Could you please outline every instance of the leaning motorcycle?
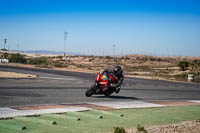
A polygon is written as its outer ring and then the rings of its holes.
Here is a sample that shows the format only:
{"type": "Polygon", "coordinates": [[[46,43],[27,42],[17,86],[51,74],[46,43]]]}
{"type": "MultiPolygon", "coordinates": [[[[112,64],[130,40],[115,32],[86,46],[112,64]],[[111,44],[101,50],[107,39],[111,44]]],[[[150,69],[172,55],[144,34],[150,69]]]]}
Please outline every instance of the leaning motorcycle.
{"type": "MultiPolygon", "coordinates": [[[[85,95],[87,96],[85,97],[90,97],[95,94],[103,94],[107,97],[109,97],[114,91],[115,93],[115,89],[117,88],[113,87],[112,88],[112,83],[116,83],[117,82],[115,78],[112,74],[108,73],[98,73],[95,80],[95,84],[93,85],[92,86],[90,89],[86,90],[85,95]]],[[[118,87],[118,92],[120,89],[120,87],[118,87]]]]}

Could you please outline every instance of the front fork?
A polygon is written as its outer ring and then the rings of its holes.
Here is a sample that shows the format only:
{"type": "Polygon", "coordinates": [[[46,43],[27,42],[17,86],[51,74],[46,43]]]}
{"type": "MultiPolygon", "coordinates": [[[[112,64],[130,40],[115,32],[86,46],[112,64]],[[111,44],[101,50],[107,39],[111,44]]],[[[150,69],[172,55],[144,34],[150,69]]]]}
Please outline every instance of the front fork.
{"type": "Polygon", "coordinates": [[[113,88],[109,86],[111,85],[106,86],[101,88],[101,86],[96,80],[95,82],[95,87],[96,85],[95,90],[96,94],[99,94],[106,91],[110,89],[111,89],[113,88]]]}
{"type": "Polygon", "coordinates": [[[97,95],[100,91],[100,85],[96,80],[95,82],[95,90],[94,90],[97,95]]]}

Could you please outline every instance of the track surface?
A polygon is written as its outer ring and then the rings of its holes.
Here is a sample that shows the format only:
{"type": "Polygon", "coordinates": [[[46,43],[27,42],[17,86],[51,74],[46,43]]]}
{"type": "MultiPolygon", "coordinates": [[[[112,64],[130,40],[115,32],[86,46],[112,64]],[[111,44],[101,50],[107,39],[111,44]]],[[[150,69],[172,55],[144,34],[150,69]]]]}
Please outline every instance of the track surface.
{"type": "Polygon", "coordinates": [[[145,100],[149,101],[154,100],[200,100],[200,87],[196,84],[191,84],[170,82],[164,81],[150,80],[131,78],[125,78],[124,84],[119,94],[114,94],[109,98],[100,95],[89,98],[85,97],[85,93],[86,89],[90,87],[94,82],[95,74],[62,71],[42,69],[25,68],[6,66],[0,66],[0,71],[6,71],[33,74],[37,75],[39,77],[32,79],[22,79],[0,78],[0,107],[18,106],[25,105],[34,105],[55,104],[78,103],[90,102],[99,101],[118,101],[141,100],[145,100]]]}

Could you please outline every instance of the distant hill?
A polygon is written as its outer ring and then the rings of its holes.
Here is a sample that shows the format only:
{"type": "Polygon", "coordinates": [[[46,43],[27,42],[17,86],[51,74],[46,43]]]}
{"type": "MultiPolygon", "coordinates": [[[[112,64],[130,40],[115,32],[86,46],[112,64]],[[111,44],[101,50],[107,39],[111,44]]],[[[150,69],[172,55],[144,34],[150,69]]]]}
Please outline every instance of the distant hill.
{"type": "MultiPolygon", "coordinates": [[[[51,54],[58,55],[62,55],[65,53],[62,51],[56,51],[42,50],[24,50],[26,51],[22,50],[18,50],[20,51],[14,50],[16,51],[12,51],[15,52],[25,53],[34,54],[51,54]]],[[[70,52],[66,52],[67,55],[79,55],[79,53],[70,52]]]]}

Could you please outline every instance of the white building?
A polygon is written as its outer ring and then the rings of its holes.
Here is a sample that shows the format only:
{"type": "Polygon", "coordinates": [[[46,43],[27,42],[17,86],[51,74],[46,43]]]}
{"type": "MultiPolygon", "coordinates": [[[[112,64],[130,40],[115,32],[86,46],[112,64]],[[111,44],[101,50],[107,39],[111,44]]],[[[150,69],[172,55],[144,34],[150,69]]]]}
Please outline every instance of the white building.
{"type": "Polygon", "coordinates": [[[0,63],[9,63],[9,60],[7,59],[0,59],[0,63]]]}

